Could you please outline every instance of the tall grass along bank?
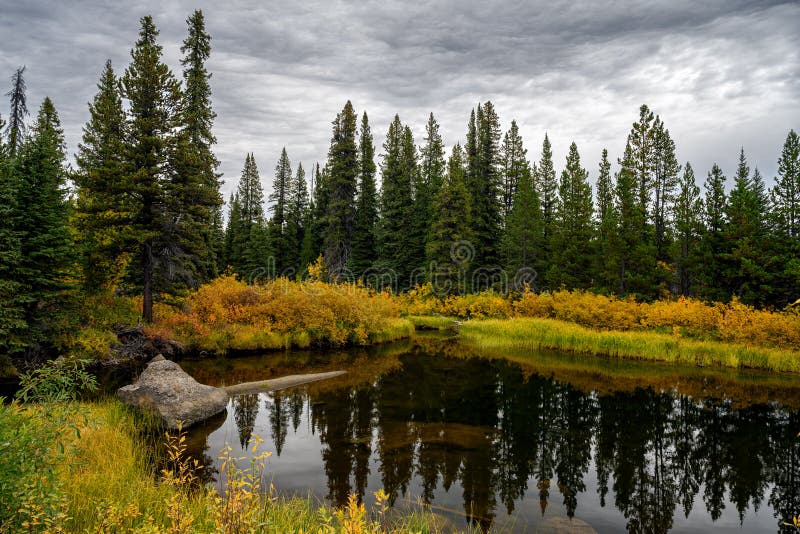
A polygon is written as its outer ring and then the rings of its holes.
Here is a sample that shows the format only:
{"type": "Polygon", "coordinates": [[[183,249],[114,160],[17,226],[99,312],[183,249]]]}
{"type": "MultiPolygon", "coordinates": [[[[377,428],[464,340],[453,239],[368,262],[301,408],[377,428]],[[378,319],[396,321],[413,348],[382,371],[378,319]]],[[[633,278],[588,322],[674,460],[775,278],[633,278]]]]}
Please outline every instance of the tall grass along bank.
{"type": "Polygon", "coordinates": [[[788,372],[800,372],[800,353],[788,350],[713,341],[702,341],[684,338],[678,335],[649,332],[600,331],[575,324],[552,319],[528,318],[515,318],[502,320],[494,319],[467,321],[460,328],[460,336],[465,343],[484,348],[508,348],[531,350],[550,349],[609,357],[741,368],[749,368],[788,372]]]}
{"type": "MultiPolygon", "coordinates": [[[[383,493],[377,491],[375,508],[368,510],[353,496],[343,509],[333,509],[310,498],[283,498],[261,483],[268,478],[263,461],[255,461],[248,470],[236,468],[236,458],[222,458],[227,481],[226,487],[220,492],[198,483],[191,471],[196,467],[184,454],[184,437],[180,434],[167,437],[163,455],[157,449],[165,440],[146,446],[142,439],[142,426],[149,426],[114,399],[95,403],[48,403],[40,405],[0,404],[0,532],[38,532],[261,533],[362,533],[439,532],[437,517],[421,506],[406,512],[391,510],[383,493]]],[[[261,450],[260,459],[268,458],[269,452],[261,450]]],[[[254,448],[261,446],[264,440],[255,440],[254,448]]]]}

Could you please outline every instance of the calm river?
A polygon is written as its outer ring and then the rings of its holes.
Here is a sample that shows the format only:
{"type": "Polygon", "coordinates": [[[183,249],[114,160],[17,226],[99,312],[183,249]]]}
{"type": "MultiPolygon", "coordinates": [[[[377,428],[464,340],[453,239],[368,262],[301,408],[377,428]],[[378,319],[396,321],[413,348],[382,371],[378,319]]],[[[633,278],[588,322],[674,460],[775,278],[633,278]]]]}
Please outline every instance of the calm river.
{"type": "Polygon", "coordinates": [[[781,533],[781,523],[800,510],[800,380],[793,376],[618,362],[556,354],[485,354],[435,334],[410,341],[360,350],[321,353],[294,352],[252,357],[180,362],[198,381],[219,386],[295,373],[343,369],[348,375],[282,392],[234,397],[225,414],[191,430],[192,451],[204,461],[209,480],[220,485],[217,456],[226,444],[233,446],[232,456],[245,456],[254,434],[262,437],[271,452],[267,475],[279,493],[312,495],[341,506],[352,492],[373,503],[373,492],[383,487],[398,508],[427,503],[454,528],[461,529],[470,524],[501,532],[706,532],[781,533]]]}

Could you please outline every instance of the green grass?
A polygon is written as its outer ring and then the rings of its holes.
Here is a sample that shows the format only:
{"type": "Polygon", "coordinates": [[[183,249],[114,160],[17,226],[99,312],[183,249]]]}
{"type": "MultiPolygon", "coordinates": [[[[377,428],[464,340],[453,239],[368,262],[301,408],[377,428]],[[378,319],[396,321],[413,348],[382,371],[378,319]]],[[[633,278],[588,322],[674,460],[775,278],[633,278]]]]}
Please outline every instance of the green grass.
{"type": "Polygon", "coordinates": [[[479,320],[468,321],[459,328],[462,341],[480,348],[499,348],[535,350],[548,349],[615,358],[658,361],[738,368],[747,368],[786,372],[800,372],[800,354],[784,350],[708,341],[690,340],[668,334],[645,332],[600,331],[558,320],[531,318],[517,318],[513,319],[479,320]]]}
{"type": "Polygon", "coordinates": [[[369,339],[370,343],[383,343],[395,341],[406,338],[411,337],[414,331],[415,325],[406,318],[385,318],[383,328],[369,335],[369,339]]]}
{"type": "MultiPolygon", "coordinates": [[[[312,498],[285,498],[275,494],[252,492],[242,508],[231,513],[212,488],[166,483],[155,470],[155,465],[163,465],[164,458],[152,452],[159,449],[142,436],[159,436],[154,421],[136,414],[114,399],[104,401],[53,405],[0,405],[0,422],[13,423],[13,428],[0,429],[0,437],[16,437],[15,444],[21,446],[10,464],[0,463],[0,498],[16,497],[4,511],[13,514],[8,525],[16,525],[26,531],[39,531],[56,525],[68,532],[276,532],[345,532],[344,523],[358,514],[358,509],[349,508],[339,513],[312,498]],[[51,413],[62,414],[54,419],[51,413]]],[[[356,526],[346,532],[439,532],[437,517],[427,509],[418,507],[404,512],[388,510],[382,531],[374,515],[355,520],[356,526]]]]}
{"type": "Polygon", "coordinates": [[[458,320],[456,318],[441,316],[409,316],[405,318],[410,321],[416,329],[439,330],[447,330],[453,328],[458,320]]]}

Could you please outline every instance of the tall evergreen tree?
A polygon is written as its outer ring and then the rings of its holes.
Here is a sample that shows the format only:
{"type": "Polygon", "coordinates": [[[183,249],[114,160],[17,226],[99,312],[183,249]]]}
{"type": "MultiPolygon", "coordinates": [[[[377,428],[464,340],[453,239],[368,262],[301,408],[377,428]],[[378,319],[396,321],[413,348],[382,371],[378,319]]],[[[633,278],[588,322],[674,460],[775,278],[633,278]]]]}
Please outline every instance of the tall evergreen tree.
{"type": "Polygon", "coordinates": [[[702,217],[703,211],[703,204],[691,165],[687,161],[678,185],[678,192],[673,206],[675,225],[675,240],[672,246],[673,250],[673,256],[676,267],[676,276],[680,294],[687,297],[695,295],[695,283],[700,265],[700,247],[704,229],[702,217]]]}
{"type": "Polygon", "coordinates": [[[703,239],[703,265],[704,297],[720,302],[728,296],[722,287],[722,260],[721,255],[724,251],[725,242],[723,232],[726,226],[726,210],[727,196],[725,192],[725,184],[726,178],[716,162],[710,171],[704,184],[705,191],[704,214],[706,232],[703,239]]]}
{"type": "MultiPolygon", "coordinates": [[[[270,251],[267,245],[267,240],[264,210],[264,196],[260,176],[254,156],[251,152],[246,157],[242,174],[237,189],[236,197],[239,212],[238,225],[235,234],[236,240],[233,247],[234,251],[238,251],[238,257],[234,257],[231,262],[236,272],[250,279],[256,270],[265,268],[270,251]]],[[[235,222],[231,216],[231,223],[235,222]]]]}
{"type": "Polygon", "coordinates": [[[610,170],[611,165],[608,159],[608,151],[604,148],[602,152],[597,183],[597,201],[596,205],[597,231],[596,266],[599,287],[608,291],[614,291],[617,274],[614,266],[612,253],[614,249],[614,243],[618,218],[615,203],[614,185],[610,170]]]}
{"type": "Polygon", "coordinates": [[[630,139],[620,162],[620,170],[617,174],[615,191],[616,203],[616,212],[618,220],[612,255],[617,272],[618,292],[623,295],[632,294],[648,297],[653,297],[653,269],[655,265],[655,250],[643,237],[643,230],[646,226],[647,221],[645,208],[641,202],[635,155],[630,139]]]}
{"type": "Polygon", "coordinates": [[[372,264],[376,259],[377,251],[378,197],[375,177],[376,171],[376,165],[374,159],[374,145],[371,130],[366,112],[363,113],[361,124],[359,142],[359,169],[358,192],[354,233],[349,269],[357,276],[361,276],[372,264]]]}
{"type": "Polygon", "coordinates": [[[357,117],[351,102],[347,101],[343,109],[337,116],[333,124],[333,134],[328,156],[328,185],[328,199],[323,249],[328,272],[333,280],[338,280],[344,275],[351,246],[355,217],[355,200],[358,172],[358,149],[356,141],[357,117]]]}
{"type": "Polygon", "coordinates": [[[767,273],[762,266],[766,255],[762,247],[764,222],[759,199],[754,186],[743,148],[740,153],[738,166],[734,179],[734,187],[730,194],[726,209],[726,225],[723,232],[723,238],[725,243],[724,258],[725,268],[721,276],[726,286],[726,291],[741,298],[746,304],[759,304],[764,302],[767,273]]]}
{"type": "Polygon", "coordinates": [[[556,217],[557,222],[552,244],[553,262],[548,272],[548,281],[554,287],[562,287],[588,289],[593,283],[593,268],[592,261],[594,257],[593,226],[592,218],[593,212],[592,193],[587,171],[581,167],[577,144],[572,142],[566,161],[566,167],[562,173],[559,188],[560,201],[557,206],[556,217]]]}
{"type": "Polygon", "coordinates": [[[654,195],[652,216],[657,260],[665,262],[669,260],[669,207],[673,204],[680,171],[680,167],[675,155],[675,144],[663,123],[657,116],[653,129],[653,181],[654,195]]]}
{"type": "Polygon", "coordinates": [[[301,267],[305,267],[315,261],[322,251],[323,238],[328,202],[328,181],[327,172],[322,172],[318,163],[313,167],[311,185],[312,196],[309,207],[309,219],[305,227],[301,255],[301,267]]]}
{"type": "Polygon", "coordinates": [[[226,269],[229,267],[235,270],[235,266],[241,261],[242,252],[239,246],[240,242],[239,235],[242,222],[241,212],[241,208],[238,197],[235,193],[231,193],[228,203],[228,217],[224,235],[223,259],[226,269]]]}
{"type": "Polygon", "coordinates": [[[433,268],[427,273],[435,291],[441,294],[455,294],[466,289],[466,278],[469,267],[469,258],[463,258],[454,253],[454,247],[459,243],[471,243],[474,237],[471,228],[471,210],[470,205],[471,197],[466,186],[466,156],[460,145],[455,145],[449,158],[447,175],[435,201],[434,213],[426,246],[426,258],[428,265],[433,268]]]}
{"type": "Polygon", "coordinates": [[[130,243],[135,242],[135,238],[131,233],[131,199],[127,192],[129,170],[125,162],[126,122],[117,80],[110,61],[107,61],[98,86],[98,92],[89,107],[90,118],[83,130],[83,136],[76,159],[79,168],[73,177],[77,192],[74,219],[83,278],[84,289],[90,293],[112,289],[118,284],[130,259],[130,243]]]}
{"type": "Polygon", "coordinates": [[[412,168],[406,157],[409,157],[405,128],[401,122],[397,114],[389,127],[383,147],[384,151],[381,164],[382,184],[380,199],[379,246],[378,263],[379,268],[389,269],[394,272],[399,287],[404,287],[412,270],[416,267],[414,263],[414,241],[410,229],[414,223],[412,188],[412,177],[409,173],[412,168]]]}
{"type": "Polygon", "coordinates": [[[511,213],[518,183],[526,173],[529,177],[531,172],[527,157],[527,151],[524,147],[522,139],[516,121],[512,120],[510,128],[504,135],[502,149],[502,207],[503,211],[502,216],[504,223],[511,213]]]}
{"type": "Polygon", "coordinates": [[[647,105],[641,105],[640,110],[640,116],[638,121],[633,124],[628,140],[632,153],[632,169],[636,177],[639,203],[646,216],[650,216],[649,209],[651,197],[651,190],[653,186],[653,173],[655,162],[654,148],[655,140],[654,114],[649,109],[647,105]]]}
{"type": "MultiPolygon", "coordinates": [[[[0,241],[3,245],[0,249],[0,364],[9,364],[7,356],[21,350],[24,344],[23,337],[26,325],[24,318],[23,299],[20,281],[21,245],[15,223],[17,218],[16,201],[17,184],[13,177],[10,158],[6,156],[6,149],[0,136],[0,241]]],[[[0,116],[0,132],[5,123],[0,116]]]]}
{"type": "Polygon", "coordinates": [[[288,204],[291,195],[292,179],[292,171],[290,161],[284,146],[276,166],[273,187],[268,199],[271,203],[270,210],[272,214],[269,223],[270,240],[275,256],[275,263],[276,273],[281,273],[287,266],[287,259],[292,263],[294,258],[286,258],[290,255],[288,239],[286,233],[286,228],[288,204]]]}
{"type": "Polygon", "coordinates": [[[771,217],[775,233],[775,253],[773,257],[778,267],[775,269],[776,281],[773,291],[775,304],[782,306],[795,301],[800,295],[800,243],[800,138],[792,129],[787,136],[778,161],[778,175],[775,180],[775,186],[771,189],[772,213],[771,217]]]}
{"type": "Polygon", "coordinates": [[[541,205],[543,221],[543,235],[542,268],[548,270],[552,261],[551,252],[551,246],[556,227],[556,211],[558,200],[557,192],[558,184],[552,158],[552,150],[549,138],[546,133],[543,143],[541,157],[534,176],[534,182],[541,205]]]}
{"type": "Polygon", "coordinates": [[[510,276],[514,277],[514,289],[523,290],[522,284],[541,283],[538,272],[541,268],[540,259],[543,237],[543,223],[540,205],[530,169],[525,167],[515,181],[514,195],[506,221],[503,237],[503,252],[505,260],[505,267],[510,276]]]}
{"type": "Polygon", "coordinates": [[[423,268],[426,263],[426,246],[436,200],[443,183],[446,167],[443,141],[439,132],[439,125],[431,112],[426,125],[425,143],[420,150],[420,160],[418,172],[415,173],[416,180],[414,186],[414,221],[415,263],[417,268],[423,268]]]}
{"type": "Polygon", "coordinates": [[[220,271],[221,215],[222,198],[220,192],[220,175],[217,171],[219,163],[213,152],[213,145],[217,142],[211,130],[216,115],[212,108],[210,80],[211,76],[206,67],[211,51],[211,36],[206,32],[204,14],[196,9],[187,20],[188,34],[181,47],[184,85],[182,113],[184,149],[181,159],[181,172],[192,178],[183,178],[178,198],[181,204],[177,210],[182,219],[179,224],[187,255],[200,282],[216,274],[220,271]]]}
{"type": "Polygon", "coordinates": [[[498,235],[500,235],[502,210],[501,203],[501,173],[500,132],[499,119],[491,102],[487,101],[483,106],[478,107],[476,116],[477,134],[477,151],[472,172],[470,188],[473,196],[472,205],[473,228],[476,241],[475,246],[476,250],[475,267],[497,267],[500,261],[498,235]]]}
{"type": "Polygon", "coordinates": [[[775,180],[776,183],[771,192],[772,201],[774,208],[775,223],[777,230],[785,236],[793,240],[800,239],[800,139],[793,129],[788,135],[784,144],[781,155],[778,161],[778,175],[775,180]]]}
{"type": "MultiPolygon", "coordinates": [[[[431,204],[435,203],[435,197],[442,188],[447,170],[447,164],[445,160],[445,150],[441,135],[439,132],[439,125],[432,112],[426,124],[426,129],[425,144],[420,151],[421,155],[421,172],[424,182],[432,193],[431,204]]],[[[433,215],[430,205],[427,211],[423,217],[430,221],[433,215]]]]}
{"type": "Polygon", "coordinates": [[[134,199],[132,203],[132,231],[138,237],[137,266],[134,272],[141,281],[143,294],[143,320],[151,323],[153,318],[154,271],[157,259],[154,245],[165,230],[165,203],[163,187],[168,178],[170,152],[174,147],[174,130],[180,126],[179,113],[182,97],[179,84],[166,65],[162,61],[162,48],[156,41],[158,32],[150,15],[141,19],[139,38],[131,53],[132,61],[121,81],[122,96],[129,101],[128,122],[129,142],[125,149],[126,163],[132,168],[127,189],[134,199]]]}
{"type": "Polygon", "coordinates": [[[68,287],[68,276],[71,272],[72,260],[71,240],[68,227],[69,207],[66,197],[65,143],[59,118],[52,101],[46,97],[39,110],[35,124],[18,153],[14,166],[14,176],[17,181],[16,209],[18,216],[15,221],[20,244],[19,280],[23,293],[26,322],[35,329],[31,334],[32,341],[41,339],[40,325],[46,325],[48,321],[42,321],[42,315],[48,311],[49,307],[63,301],[63,291],[68,287]]]}
{"type": "Polygon", "coordinates": [[[291,183],[287,204],[285,232],[286,250],[284,271],[288,273],[299,274],[303,238],[306,225],[308,220],[309,202],[308,188],[302,163],[299,163],[294,178],[291,183]]]}
{"type": "MultiPolygon", "coordinates": [[[[401,154],[401,165],[403,174],[411,184],[412,198],[412,203],[407,224],[409,254],[406,274],[411,275],[413,271],[424,268],[425,256],[425,247],[429,221],[424,221],[421,216],[421,212],[432,209],[431,204],[431,192],[420,171],[419,160],[413,134],[410,128],[406,125],[403,129],[403,136],[401,154]]],[[[409,278],[407,283],[414,284],[421,280],[413,280],[409,278]]]]}
{"type": "Polygon", "coordinates": [[[26,92],[26,84],[24,78],[25,65],[17,69],[12,77],[12,89],[5,95],[10,97],[10,112],[7,130],[7,149],[9,157],[13,159],[24,142],[26,128],[25,123],[25,119],[28,115],[26,92]]]}

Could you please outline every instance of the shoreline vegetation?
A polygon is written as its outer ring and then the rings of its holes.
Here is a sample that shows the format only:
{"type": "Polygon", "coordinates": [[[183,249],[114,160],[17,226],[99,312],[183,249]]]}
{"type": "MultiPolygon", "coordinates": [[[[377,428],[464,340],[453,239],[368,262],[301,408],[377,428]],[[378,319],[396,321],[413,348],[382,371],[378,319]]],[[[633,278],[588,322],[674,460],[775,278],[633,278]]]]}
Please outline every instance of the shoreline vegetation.
{"type": "MultiPolygon", "coordinates": [[[[767,370],[778,372],[800,372],[800,314],[794,306],[782,311],[757,309],[736,301],[710,304],[687,298],[646,302],[580,291],[530,292],[503,294],[490,291],[479,293],[438,297],[427,284],[399,296],[352,283],[332,284],[315,278],[299,281],[282,278],[252,286],[231,275],[223,275],[202,286],[174,303],[156,303],[154,323],[140,329],[152,347],[179,346],[187,354],[226,356],[276,350],[337,348],[390,342],[411,337],[415,330],[457,330],[465,343],[495,348],[548,349],[605,357],[767,370]]],[[[79,321],[60,327],[70,333],[61,340],[62,354],[107,363],[131,358],[129,347],[123,347],[115,332],[134,324],[141,311],[141,298],[107,295],[88,301],[79,321]]]]}
{"type": "Polygon", "coordinates": [[[212,352],[273,350],[296,348],[358,346],[394,341],[411,336],[415,330],[443,330],[456,328],[464,342],[491,347],[558,350],[596,356],[800,373],[800,314],[795,310],[759,310],[736,301],[711,304],[688,298],[645,302],[579,291],[533,292],[506,295],[493,292],[437,297],[428,284],[400,296],[354,284],[331,284],[319,280],[293,281],[282,279],[253,287],[231,276],[223,276],[202,287],[186,299],[181,307],[158,306],[155,325],[145,328],[148,335],[176,340],[196,351],[212,352]]]}
{"type": "MultiPolygon", "coordinates": [[[[1,462],[0,521],[4,532],[170,532],[174,533],[219,532],[331,533],[356,532],[367,534],[411,532],[439,533],[441,518],[421,506],[413,506],[408,510],[392,510],[378,492],[376,506],[369,510],[353,498],[344,509],[335,509],[311,498],[284,497],[262,486],[267,451],[247,469],[235,467],[237,458],[229,457],[225,465],[227,484],[219,493],[212,487],[201,485],[192,471],[195,467],[185,456],[185,435],[181,433],[167,435],[165,453],[161,441],[155,440],[158,430],[155,422],[127,408],[114,398],[91,402],[0,405],[0,440],[4,455],[13,455],[12,461],[1,462]]],[[[256,448],[264,440],[254,440],[256,448]]]]}

